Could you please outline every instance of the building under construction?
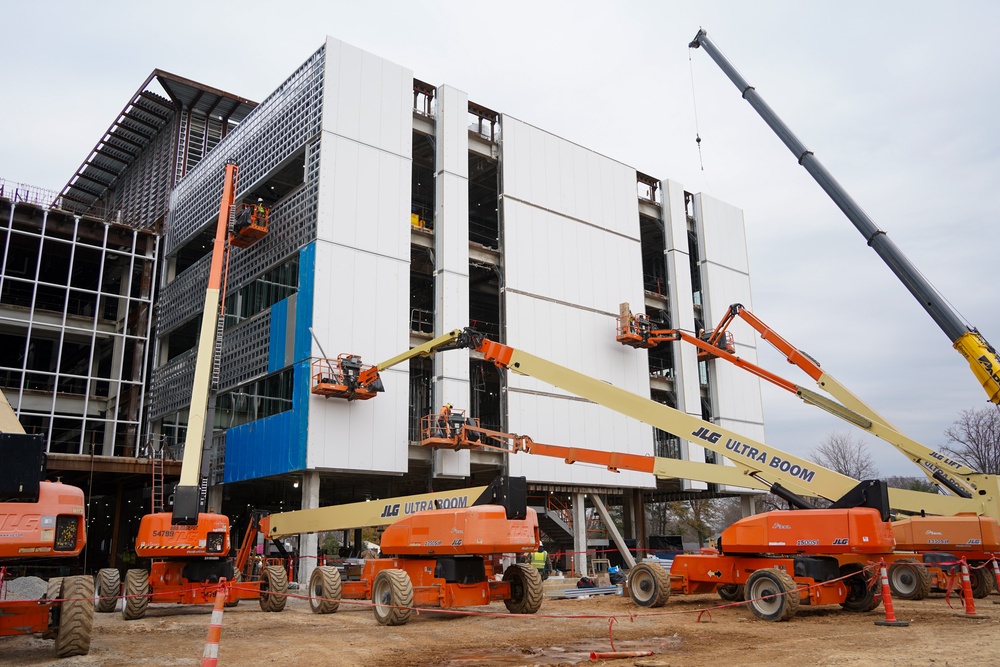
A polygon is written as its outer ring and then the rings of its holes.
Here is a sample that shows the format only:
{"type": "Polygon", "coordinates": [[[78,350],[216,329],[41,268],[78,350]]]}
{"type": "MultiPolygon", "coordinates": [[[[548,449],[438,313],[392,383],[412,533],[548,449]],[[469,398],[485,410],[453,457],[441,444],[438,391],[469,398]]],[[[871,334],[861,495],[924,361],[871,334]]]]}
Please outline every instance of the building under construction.
{"type": "MultiPolygon", "coordinates": [[[[758,380],[731,367],[698,360],[695,348],[676,343],[650,351],[627,348],[614,340],[619,304],[626,301],[664,327],[695,332],[713,327],[732,303],[750,304],[750,282],[741,210],[660,177],[654,177],[475,101],[459,88],[423,82],[406,68],[331,38],[261,104],[157,70],[143,83],[57,198],[33,204],[5,192],[2,292],[5,391],[26,429],[48,434],[52,470],[80,471],[68,480],[92,491],[91,518],[107,515],[106,537],[92,538],[93,566],[119,563],[134,536],[130,520],[149,509],[153,457],[168,484],[182,453],[211,247],[226,161],[238,163],[237,202],[263,202],[271,209],[268,235],[229,256],[211,436],[204,463],[210,505],[240,521],[251,507],[294,509],[479,485],[502,471],[526,476],[553,546],[580,552],[556,507],[582,509],[589,492],[623,506],[627,537],[643,539],[640,507],[649,500],[712,497],[735,490],[498,452],[430,450],[419,447],[418,420],[447,401],[490,428],[525,434],[540,442],[710,462],[715,456],[694,444],[520,375],[504,373],[465,349],[416,360],[382,373],[386,391],[371,401],[350,403],[311,394],[310,360],[349,352],[376,363],[447,330],[467,325],[546,359],[761,440],[763,421],[758,380]],[[77,271],[55,268],[61,256],[77,271]]],[[[738,354],[755,362],[753,332],[736,330],[738,354]]],[[[316,537],[308,536],[298,545],[305,556],[316,553],[316,537]]]]}

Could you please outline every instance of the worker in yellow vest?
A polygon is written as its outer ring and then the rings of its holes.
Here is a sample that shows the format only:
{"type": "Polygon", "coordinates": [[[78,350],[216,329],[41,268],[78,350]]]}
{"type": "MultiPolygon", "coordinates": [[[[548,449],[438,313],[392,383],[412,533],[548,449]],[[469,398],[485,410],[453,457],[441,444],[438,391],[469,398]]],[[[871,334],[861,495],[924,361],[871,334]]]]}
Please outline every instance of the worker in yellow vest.
{"type": "Polygon", "coordinates": [[[543,580],[547,579],[551,571],[551,564],[549,559],[548,552],[543,549],[542,550],[531,553],[529,559],[530,564],[538,570],[543,580]]]}

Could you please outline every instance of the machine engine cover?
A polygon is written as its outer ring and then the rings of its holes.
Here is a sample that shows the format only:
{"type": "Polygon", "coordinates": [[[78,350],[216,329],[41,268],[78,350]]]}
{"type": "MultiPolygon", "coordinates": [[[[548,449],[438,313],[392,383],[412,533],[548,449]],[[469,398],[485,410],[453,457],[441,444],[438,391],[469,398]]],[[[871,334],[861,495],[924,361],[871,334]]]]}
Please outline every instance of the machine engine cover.
{"type": "Polygon", "coordinates": [[[1000,524],[994,518],[964,513],[947,517],[938,516],[912,517],[894,522],[892,526],[898,549],[920,551],[965,550],[985,551],[989,552],[1000,551],[1000,524]]]}
{"type": "Polygon", "coordinates": [[[536,512],[528,507],[524,519],[507,520],[505,507],[497,505],[480,505],[464,508],[429,510],[413,514],[387,527],[382,536],[380,544],[383,555],[485,555],[499,553],[528,553],[534,551],[539,543],[539,532],[536,512]]]}
{"type": "Polygon", "coordinates": [[[172,525],[172,514],[168,512],[143,515],[136,541],[136,555],[143,558],[180,558],[188,556],[218,556],[228,554],[230,550],[230,530],[229,519],[226,515],[211,513],[199,513],[197,525],[187,526],[172,525]],[[222,550],[209,552],[207,546],[209,533],[224,533],[225,537],[222,550]]]}
{"type": "Polygon", "coordinates": [[[724,554],[827,554],[850,553],[890,553],[895,543],[890,525],[882,521],[880,513],[877,509],[863,507],[848,509],[781,510],[748,517],[738,521],[722,532],[719,543],[724,554]]]}

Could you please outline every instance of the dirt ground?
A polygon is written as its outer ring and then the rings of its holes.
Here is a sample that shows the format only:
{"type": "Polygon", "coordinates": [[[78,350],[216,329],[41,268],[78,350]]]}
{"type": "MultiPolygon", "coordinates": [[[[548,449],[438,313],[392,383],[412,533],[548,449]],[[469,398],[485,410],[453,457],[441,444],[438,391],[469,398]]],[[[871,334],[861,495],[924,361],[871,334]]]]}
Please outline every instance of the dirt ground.
{"type": "MultiPolygon", "coordinates": [[[[981,619],[969,619],[956,599],[952,610],[940,594],[921,601],[894,601],[896,617],[911,623],[908,627],[879,627],[873,622],[885,618],[883,609],[861,614],[842,611],[839,607],[801,607],[795,619],[781,623],[760,622],[743,606],[716,607],[722,603],[716,595],[672,596],[666,606],[653,611],[634,606],[627,596],[592,596],[588,599],[546,599],[538,615],[509,616],[501,603],[463,610],[483,615],[446,615],[434,612],[421,613],[403,627],[378,626],[369,607],[345,601],[337,613],[323,616],[312,614],[305,599],[291,599],[282,613],[263,613],[255,602],[224,610],[219,665],[369,665],[373,667],[515,665],[569,666],[578,664],[665,667],[717,665],[724,667],[773,667],[777,665],[859,667],[890,666],[970,667],[1000,664],[1000,596],[975,601],[981,619]],[[591,651],[612,651],[611,638],[618,651],[652,650],[653,656],[590,661],[591,651]],[[712,607],[711,616],[698,621],[698,610],[712,607]]],[[[53,642],[29,637],[0,638],[0,664],[129,667],[141,664],[172,666],[200,665],[212,608],[150,605],[146,618],[125,623],[119,613],[96,615],[90,654],[56,661],[53,656],[53,642]]]]}

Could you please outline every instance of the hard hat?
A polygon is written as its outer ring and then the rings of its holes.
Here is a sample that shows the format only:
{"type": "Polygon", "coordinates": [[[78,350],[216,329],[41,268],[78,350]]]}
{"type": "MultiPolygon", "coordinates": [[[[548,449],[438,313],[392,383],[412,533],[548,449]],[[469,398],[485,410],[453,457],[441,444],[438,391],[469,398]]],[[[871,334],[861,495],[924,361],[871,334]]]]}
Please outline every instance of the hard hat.
{"type": "Polygon", "coordinates": [[[449,408],[449,409],[453,407],[452,404],[446,402],[445,407],[449,408]]]}
{"type": "Polygon", "coordinates": [[[257,201],[259,202],[263,202],[263,198],[258,198],[257,201]]]}

